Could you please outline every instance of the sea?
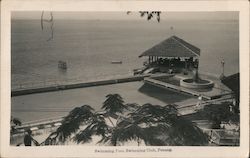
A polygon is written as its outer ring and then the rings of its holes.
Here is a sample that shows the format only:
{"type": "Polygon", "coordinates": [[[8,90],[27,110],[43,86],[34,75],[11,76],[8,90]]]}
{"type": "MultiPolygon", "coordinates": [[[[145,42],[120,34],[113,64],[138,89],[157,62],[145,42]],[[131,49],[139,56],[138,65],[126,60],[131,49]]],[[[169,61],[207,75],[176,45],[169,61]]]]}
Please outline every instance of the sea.
{"type": "Polygon", "coordinates": [[[146,57],[139,58],[138,56],[148,49],[173,35],[177,36],[201,49],[199,72],[205,73],[218,76],[222,73],[221,61],[224,60],[225,64],[225,75],[230,75],[239,72],[239,22],[236,20],[163,20],[161,22],[142,20],[54,20],[53,31],[53,39],[47,40],[52,36],[51,23],[45,23],[42,30],[40,20],[28,20],[12,19],[11,24],[11,81],[12,89],[18,88],[21,85],[31,86],[40,83],[46,84],[60,82],[81,82],[133,75],[133,69],[142,67],[146,57]],[[58,69],[58,60],[67,62],[67,70],[58,69]],[[122,64],[112,64],[111,61],[122,61],[122,64]]]}

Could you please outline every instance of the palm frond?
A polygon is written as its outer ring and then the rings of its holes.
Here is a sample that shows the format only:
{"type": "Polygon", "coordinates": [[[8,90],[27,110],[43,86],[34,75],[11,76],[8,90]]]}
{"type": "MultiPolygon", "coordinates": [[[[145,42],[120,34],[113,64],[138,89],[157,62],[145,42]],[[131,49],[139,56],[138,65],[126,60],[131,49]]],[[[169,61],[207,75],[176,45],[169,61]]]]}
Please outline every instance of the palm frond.
{"type": "Polygon", "coordinates": [[[21,123],[20,119],[16,118],[13,118],[12,120],[15,125],[20,126],[22,125],[22,121],[21,123]]]}
{"type": "Polygon", "coordinates": [[[86,124],[90,121],[92,120],[94,114],[93,113],[93,108],[88,105],[82,105],[84,106],[74,108],[69,114],[69,115],[66,116],[62,122],[62,124],[56,131],[58,134],[59,139],[63,142],[73,133],[74,133],[78,130],[81,125],[86,124]]]}
{"type": "Polygon", "coordinates": [[[169,139],[171,145],[186,145],[188,146],[207,145],[208,141],[208,136],[198,127],[195,124],[188,120],[180,116],[181,117],[178,117],[166,133],[168,135],[169,139]]]}
{"type": "Polygon", "coordinates": [[[161,131],[157,125],[157,127],[153,127],[151,126],[149,127],[148,127],[144,129],[144,133],[145,137],[144,136],[144,141],[146,145],[157,146],[162,146],[166,144],[161,137],[158,137],[162,135],[161,131]]]}
{"type": "Polygon", "coordinates": [[[123,120],[117,124],[117,126],[113,131],[111,138],[111,142],[112,144],[116,144],[118,142],[125,142],[131,140],[135,140],[139,138],[140,139],[144,140],[145,136],[144,135],[143,128],[142,128],[137,124],[136,123],[138,122],[132,122],[127,120],[123,120]]]}
{"type": "MultiPolygon", "coordinates": [[[[96,143],[98,144],[103,143],[104,144],[110,142],[111,138],[111,135],[106,136],[102,137],[102,139],[101,140],[96,143]]],[[[109,144],[114,145],[114,144],[109,143],[109,144]]]]}
{"type": "Polygon", "coordinates": [[[105,120],[103,116],[102,115],[98,115],[98,114],[94,116],[91,124],[91,130],[92,130],[94,134],[99,135],[103,136],[101,137],[106,137],[106,135],[110,133],[110,127],[107,125],[105,120]]]}
{"type": "Polygon", "coordinates": [[[175,105],[171,105],[163,107],[159,105],[145,104],[138,109],[138,110],[133,113],[128,114],[133,118],[133,119],[138,121],[142,123],[152,124],[157,123],[163,122],[166,123],[170,124],[172,119],[175,119],[177,116],[177,109],[173,106],[175,105]]]}
{"type": "Polygon", "coordinates": [[[92,119],[88,122],[88,126],[83,130],[76,134],[75,138],[74,136],[74,141],[76,141],[78,143],[83,143],[90,142],[92,140],[92,136],[95,135],[102,136],[102,140],[97,143],[100,143],[107,140],[106,139],[110,133],[110,127],[107,125],[103,115],[97,113],[93,115],[92,119]]]}
{"type": "Polygon", "coordinates": [[[125,141],[132,140],[138,138],[142,139],[146,144],[153,145],[170,145],[168,144],[175,145],[200,145],[205,144],[208,142],[205,134],[196,126],[190,121],[183,118],[183,117],[179,116],[175,105],[167,105],[163,107],[158,105],[144,104],[144,105],[134,112],[133,112],[128,115],[130,119],[121,121],[117,126],[118,126],[114,134],[114,140],[119,141],[125,141]]]}
{"type": "Polygon", "coordinates": [[[139,109],[140,107],[140,105],[135,103],[129,103],[124,106],[128,107],[126,109],[131,112],[133,112],[139,109]]]}
{"type": "Polygon", "coordinates": [[[88,127],[83,130],[82,131],[75,135],[74,140],[75,141],[79,144],[80,143],[86,143],[92,141],[92,135],[94,134],[92,129],[88,126],[88,127]]]}
{"type": "Polygon", "coordinates": [[[123,98],[118,94],[109,94],[105,97],[107,98],[104,102],[102,108],[103,109],[107,112],[105,113],[112,115],[118,113],[122,113],[125,108],[126,110],[126,106],[124,104],[123,98]]]}

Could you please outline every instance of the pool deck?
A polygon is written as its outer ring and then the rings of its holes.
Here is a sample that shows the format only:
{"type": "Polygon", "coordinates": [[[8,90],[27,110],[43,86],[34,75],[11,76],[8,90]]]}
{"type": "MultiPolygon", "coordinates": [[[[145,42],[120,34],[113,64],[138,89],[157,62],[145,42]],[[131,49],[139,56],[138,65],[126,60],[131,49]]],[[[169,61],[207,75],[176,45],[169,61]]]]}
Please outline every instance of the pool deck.
{"type": "Polygon", "coordinates": [[[212,78],[208,76],[204,76],[203,74],[203,78],[208,79],[214,82],[214,87],[210,89],[196,89],[181,87],[179,84],[180,80],[183,79],[190,77],[191,76],[186,76],[178,74],[179,75],[163,75],[147,77],[144,78],[144,82],[152,85],[155,86],[168,89],[174,90],[182,93],[186,93],[195,96],[201,96],[204,98],[209,100],[214,99],[220,98],[227,95],[231,95],[232,93],[232,91],[219,81],[219,79],[212,78]]]}

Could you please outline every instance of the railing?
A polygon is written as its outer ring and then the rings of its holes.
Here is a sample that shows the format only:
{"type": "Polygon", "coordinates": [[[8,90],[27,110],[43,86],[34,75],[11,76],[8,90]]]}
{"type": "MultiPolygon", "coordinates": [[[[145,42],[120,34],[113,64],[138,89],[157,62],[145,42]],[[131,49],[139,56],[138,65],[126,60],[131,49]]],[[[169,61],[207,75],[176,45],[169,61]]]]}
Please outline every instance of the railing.
{"type": "Polygon", "coordinates": [[[180,115],[186,115],[190,114],[195,113],[206,106],[213,105],[211,104],[216,104],[220,105],[220,103],[225,102],[233,102],[233,98],[230,96],[228,96],[228,97],[216,99],[209,100],[200,102],[200,104],[197,108],[197,104],[192,104],[180,106],[177,106],[177,108],[179,112],[180,115]]]}
{"type": "Polygon", "coordinates": [[[21,126],[17,126],[15,127],[16,131],[12,134],[14,135],[19,134],[24,134],[24,132],[28,129],[30,129],[34,131],[39,129],[43,129],[47,127],[45,126],[48,125],[51,127],[54,127],[60,124],[57,124],[62,122],[60,121],[62,121],[64,117],[58,117],[56,118],[43,119],[39,120],[33,121],[23,123],[21,126]]]}
{"type": "Polygon", "coordinates": [[[240,132],[238,131],[233,130],[217,129],[202,129],[204,132],[208,134],[210,143],[222,146],[238,146],[239,144],[240,132]]]}
{"type": "MultiPolygon", "coordinates": [[[[32,135],[35,139],[41,143],[42,140],[43,142],[45,138],[57,129],[57,126],[50,126],[52,127],[42,128],[37,130],[33,130],[32,135]],[[37,140],[36,138],[38,138],[41,140],[37,140]]],[[[18,132],[20,133],[13,134],[11,135],[10,140],[10,145],[15,146],[21,146],[19,145],[23,146],[24,144],[24,140],[25,132],[18,132]]]]}
{"type": "Polygon", "coordinates": [[[32,130],[32,134],[36,136],[38,136],[42,134],[49,134],[57,128],[61,123],[61,121],[65,118],[63,117],[59,117],[55,118],[52,118],[44,119],[33,121],[23,123],[21,126],[17,126],[15,129],[17,130],[11,134],[10,140],[10,144],[13,145],[18,145],[23,144],[23,140],[25,133],[26,130],[28,129],[32,130]]]}

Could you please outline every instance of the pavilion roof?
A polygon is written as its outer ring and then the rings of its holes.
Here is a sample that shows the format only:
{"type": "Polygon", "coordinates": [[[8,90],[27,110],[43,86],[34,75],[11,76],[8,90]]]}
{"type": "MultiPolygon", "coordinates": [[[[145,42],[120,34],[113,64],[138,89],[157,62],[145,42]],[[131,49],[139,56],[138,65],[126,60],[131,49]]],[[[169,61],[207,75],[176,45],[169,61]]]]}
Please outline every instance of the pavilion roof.
{"type": "Polygon", "coordinates": [[[200,49],[187,42],[182,39],[177,37],[178,36],[171,36],[171,37],[165,40],[149,49],[142,53],[139,57],[146,56],[150,56],[167,57],[196,57],[200,56],[200,49]]]}

